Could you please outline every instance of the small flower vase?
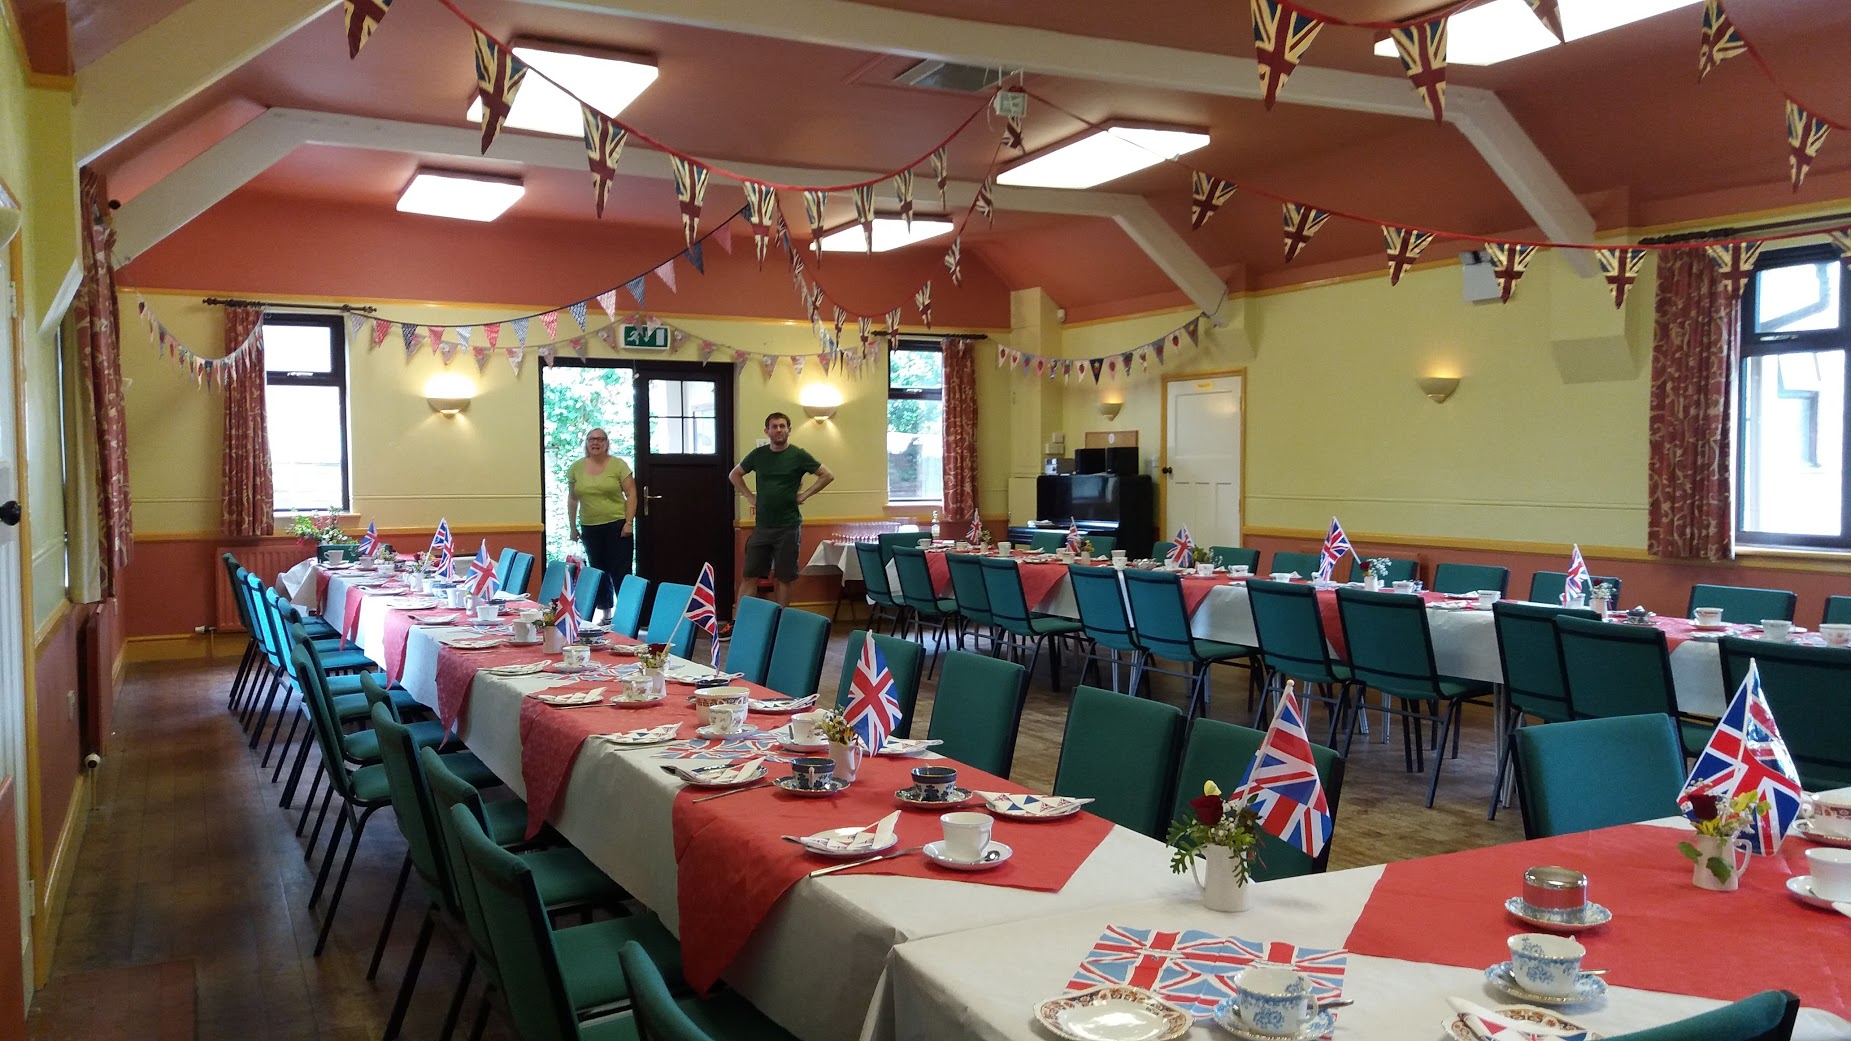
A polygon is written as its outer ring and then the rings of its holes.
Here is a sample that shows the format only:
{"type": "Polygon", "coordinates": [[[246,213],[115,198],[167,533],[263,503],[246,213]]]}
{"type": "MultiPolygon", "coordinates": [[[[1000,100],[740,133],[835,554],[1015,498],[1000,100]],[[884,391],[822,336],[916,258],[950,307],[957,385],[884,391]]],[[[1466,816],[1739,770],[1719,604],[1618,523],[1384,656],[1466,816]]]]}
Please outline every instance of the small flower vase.
{"type": "Polygon", "coordinates": [[[556,625],[546,627],[543,649],[548,653],[562,653],[566,645],[564,635],[556,625]]]}
{"type": "Polygon", "coordinates": [[[642,679],[644,688],[651,699],[665,694],[666,687],[665,668],[642,668],[639,674],[642,679]]]}
{"type": "Polygon", "coordinates": [[[1698,888],[1720,892],[1733,892],[1739,888],[1740,880],[1748,865],[1751,848],[1746,838],[1723,839],[1708,835],[1698,834],[1690,837],[1689,842],[1700,854],[1693,868],[1693,882],[1698,888]],[[1710,861],[1714,857],[1729,867],[1726,879],[1720,878],[1711,870],[1710,861]]]}
{"type": "Polygon", "coordinates": [[[829,754],[835,765],[834,776],[844,781],[851,782],[855,781],[863,753],[861,746],[854,744],[844,744],[832,741],[829,746],[829,754]]]}
{"type": "Polygon", "coordinates": [[[1203,905],[1210,910],[1225,912],[1241,912],[1249,909],[1252,885],[1236,878],[1233,865],[1233,852],[1225,846],[1208,845],[1200,848],[1207,865],[1200,860],[1191,862],[1198,884],[1203,889],[1203,905]]]}
{"type": "Polygon", "coordinates": [[[1080,558],[1081,565],[1091,565],[1093,561],[1093,555],[1091,551],[1082,551],[1080,558]]]}
{"type": "Polygon", "coordinates": [[[1589,608],[1595,612],[1600,617],[1604,620],[1606,613],[1611,609],[1611,602],[1608,598],[1596,596],[1589,599],[1589,608]]]}
{"type": "Polygon", "coordinates": [[[1382,585],[1380,577],[1372,571],[1365,574],[1363,581],[1363,588],[1367,591],[1379,591],[1382,585]]]}

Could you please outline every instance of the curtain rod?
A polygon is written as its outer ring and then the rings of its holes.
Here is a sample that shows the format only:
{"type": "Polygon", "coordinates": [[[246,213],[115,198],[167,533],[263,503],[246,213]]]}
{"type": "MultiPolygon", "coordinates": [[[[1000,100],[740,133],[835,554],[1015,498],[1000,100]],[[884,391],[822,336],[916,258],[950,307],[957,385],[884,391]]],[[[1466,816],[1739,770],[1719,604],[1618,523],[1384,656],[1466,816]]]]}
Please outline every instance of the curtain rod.
{"type": "Polygon", "coordinates": [[[233,298],[208,297],[202,299],[202,303],[209,305],[220,305],[230,307],[255,307],[265,309],[276,308],[298,310],[320,310],[368,314],[374,314],[378,309],[372,306],[340,305],[323,305],[300,303],[290,303],[233,298]]]}
{"type": "Polygon", "coordinates": [[[1690,241],[1749,238],[1759,233],[1792,231],[1816,226],[1819,231],[1841,228],[1851,219],[1851,211],[1813,217],[1729,227],[1698,230],[1682,233],[1647,237],[1639,241],[1647,245],[1662,245],[1690,241]]]}

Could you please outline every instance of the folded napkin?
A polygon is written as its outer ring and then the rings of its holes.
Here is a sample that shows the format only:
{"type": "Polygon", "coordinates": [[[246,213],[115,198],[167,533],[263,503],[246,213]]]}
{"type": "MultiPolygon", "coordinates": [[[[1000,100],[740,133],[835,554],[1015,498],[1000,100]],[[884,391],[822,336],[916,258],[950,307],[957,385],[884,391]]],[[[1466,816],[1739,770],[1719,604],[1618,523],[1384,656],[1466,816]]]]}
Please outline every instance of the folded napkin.
{"type": "Polygon", "coordinates": [[[1527,1022],[1505,1016],[1464,999],[1448,998],[1449,1003],[1459,1013],[1459,1021],[1476,1037],[1490,1041],[1584,1041],[1594,1035],[1585,1029],[1562,1029],[1539,1022],[1527,1022]]]}
{"type": "Polygon", "coordinates": [[[816,702],[817,696],[813,694],[803,698],[765,699],[749,699],[749,705],[752,710],[770,712],[793,712],[811,708],[816,702]]]}
{"type": "Polygon", "coordinates": [[[504,642],[500,639],[488,634],[477,633],[476,635],[462,636],[458,638],[439,641],[447,646],[459,649],[474,650],[486,649],[499,646],[504,642]]]}
{"type": "Polygon", "coordinates": [[[901,756],[914,755],[928,748],[942,744],[942,740],[888,738],[882,745],[877,754],[892,756],[901,756]]]}
{"type": "Polygon", "coordinates": [[[806,837],[805,844],[818,849],[833,853],[852,853],[857,851],[878,849],[891,844],[900,812],[896,810],[878,821],[848,835],[842,834],[843,829],[828,831],[806,837]]]}
{"type": "Polygon", "coordinates": [[[677,722],[654,727],[598,736],[605,740],[622,745],[632,745],[651,744],[673,739],[677,736],[682,724],[677,722]]]}
{"type": "Polygon", "coordinates": [[[742,783],[763,775],[765,771],[763,756],[732,763],[700,767],[676,767],[677,772],[687,779],[710,785],[718,785],[742,783]]]}
{"type": "Polygon", "coordinates": [[[551,663],[545,660],[536,662],[503,665],[486,668],[480,671],[499,676],[518,676],[534,674],[544,669],[551,663]]]}
{"type": "Polygon", "coordinates": [[[447,625],[455,622],[462,616],[460,611],[449,611],[410,615],[411,621],[419,625],[447,625]]]}
{"type": "Polygon", "coordinates": [[[577,707],[601,703],[604,690],[603,686],[589,691],[575,692],[558,694],[530,693],[527,696],[548,705],[556,707],[577,707]]]}
{"type": "Polygon", "coordinates": [[[1007,793],[978,791],[974,793],[984,799],[988,807],[1000,813],[1037,816],[1052,816],[1063,815],[1094,800],[1088,798],[1076,798],[1040,795],[1032,793],[1007,793]]]}
{"type": "Polygon", "coordinates": [[[671,668],[665,671],[666,678],[679,683],[690,684],[698,681],[711,680],[733,680],[743,678],[744,674],[739,672],[722,672],[698,666],[684,666],[677,668],[671,668]]]}

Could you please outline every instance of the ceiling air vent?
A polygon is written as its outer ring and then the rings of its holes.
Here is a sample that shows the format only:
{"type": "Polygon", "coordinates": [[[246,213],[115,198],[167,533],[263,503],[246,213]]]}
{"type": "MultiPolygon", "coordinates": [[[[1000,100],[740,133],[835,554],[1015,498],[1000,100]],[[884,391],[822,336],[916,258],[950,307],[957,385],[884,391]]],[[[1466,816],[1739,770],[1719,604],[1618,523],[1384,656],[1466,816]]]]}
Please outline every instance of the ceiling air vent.
{"type": "Polygon", "coordinates": [[[965,65],[935,60],[924,60],[914,65],[895,77],[894,82],[908,86],[971,94],[986,92],[1001,83],[1012,72],[1000,68],[965,65]]]}

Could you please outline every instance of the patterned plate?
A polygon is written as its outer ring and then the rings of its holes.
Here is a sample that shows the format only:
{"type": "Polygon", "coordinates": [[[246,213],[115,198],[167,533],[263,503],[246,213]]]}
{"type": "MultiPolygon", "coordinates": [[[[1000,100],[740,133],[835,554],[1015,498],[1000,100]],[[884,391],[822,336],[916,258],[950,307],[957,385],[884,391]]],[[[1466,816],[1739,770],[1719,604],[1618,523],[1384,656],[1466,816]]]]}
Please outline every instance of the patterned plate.
{"type": "Polygon", "coordinates": [[[1577,981],[1574,994],[1564,996],[1554,996],[1537,994],[1526,989],[1516,980],[1511,962],[1507,960],[1487,968],[1484,975],[1487,983],[1496,989],[1516,997],[1539,1005],[1564,1006],[1589,1003],[1604,997],[1608,986],[1601,977],[1583,973],[1577,981]]]}
{"type": "Polygon", "coordinates": [[[1827,833],[1813,827],[1811,821],[1802,818],[1794,827],[1793,832],[1810,841],[1818,844],[1843,848],[1851,848],[1851,839],[1827,833]]]}
{"type": "Polygon", "coordinates": [[[1296,1034],[1282,1035],[1257,1032],[1250,1029],[1240,1021],[1237,1006],[1233,999],[1225,999],[1216,1005],[1213,1014],[1214,1021],[1226,1031],[1246,1041],[1302,1041],[1329,1036],[1334,1029],[1334,1014],[1329,1010],[1321,1010],[1299,1029],[1296,1034]]]}
{"type": "Polygon", "coordinates": [[[1076,813],[1093,800],[1038,795],[1030,793],[977,793],[985,797],[987,810],[997,815],[1028,821],[1040,821],[1060,819],[1076,813]]]}
{"type": "Polygon", "coordinates": [[[1570,934],[1603,926],[1612,920],[1613,913],[1602,905],[1590,902],[1578,911],[1568,912],[1536,908],[1529,905],[1519,896],[1510,898],[1506,901],[1505,910],[1515,918],[1549,932],[1570,934]]]}
{"type": "Polygon", "coordinates": [[[466,638],[447,642],[448,647],[459,650],[484,650],[501,646],[505,642],[499,638],[466,638]]]}
{"type": "Polygon", "coordinates": [[[1103,986],[1084,991],[1071,993],[1039,1003],[1032,1010],[1036,1019],[1057,1036],[1072,1041],[1172,1041],[1185,1035],[1194,1021],[1185,1011],[1146,990],[1125,986],[1103,986]]]}
{"type": "MultiPolygon", "coordinates": [[[[1547,1031],[1565,1034],[1585,1032],[1586,1041],[1597,1041],[1605,1035],[1591,1031],[1577,1023],[1540,1008],[1522,1005],[1495,1007],[1490,1010],[1500,1016],[1523,1023],[1536,1025],[1539,1032],[1547,1031]]],[[[1455,1041],[1484,1041],[1470,1030],[1463,1013],[1458,1013],[1442,1024],[1443,1032],[1455,1041]]]]}
{"type": "Polygon", "coordinates": [[[834,777],[826,778],[823,788],[802,788],[797,786],[793,777],[785,776],[773,779],[772,784],[789,795],[806,798],[819,798],[832,796],[846,789],[851,785],[848,781],[834,777]]]}

